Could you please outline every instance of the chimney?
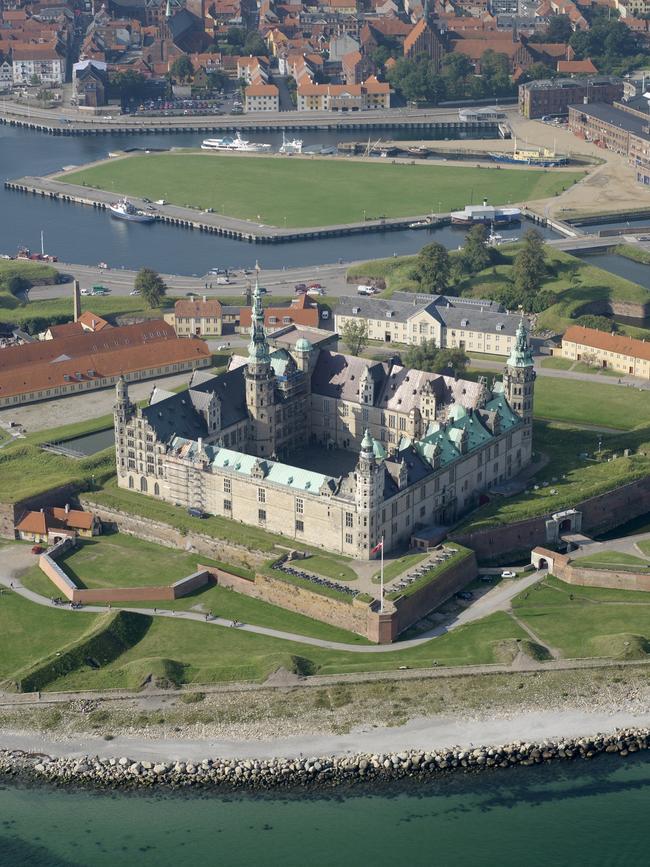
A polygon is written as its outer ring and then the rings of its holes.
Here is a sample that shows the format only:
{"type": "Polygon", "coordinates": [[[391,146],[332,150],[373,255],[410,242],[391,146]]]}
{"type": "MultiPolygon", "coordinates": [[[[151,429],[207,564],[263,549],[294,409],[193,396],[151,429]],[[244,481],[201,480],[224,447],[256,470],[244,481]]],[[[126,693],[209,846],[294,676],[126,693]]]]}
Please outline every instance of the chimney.
{"type": "Polygon", "coordinates": [[[69,503],[66,503],[65,508],[65,513],[69,515],[70,509],[69,503]]]}
{"type": "Polygon", "coordinates": [[[589,105],[589,98],[586,94],[583,98],[583,104],[587,105],[588,103],[589,105]]]}
{"type": "Polygon", "coordinates": [[[78,321],[81,314],[81,303],[80,286],[79,281],[75,279],[73,282],[73,318],[74,322],[78,321]]]}
{"type": "Polygon", "coordinates": [[[200,453],[203,449],[203,440],[200,436],[198,439],[198,450],[200,453]]]}
{"type": "Polygon", "coordinates": [[[207,301],[207,296],[205,295],[203,295],[203,303],[206,303],[207,301]]]}

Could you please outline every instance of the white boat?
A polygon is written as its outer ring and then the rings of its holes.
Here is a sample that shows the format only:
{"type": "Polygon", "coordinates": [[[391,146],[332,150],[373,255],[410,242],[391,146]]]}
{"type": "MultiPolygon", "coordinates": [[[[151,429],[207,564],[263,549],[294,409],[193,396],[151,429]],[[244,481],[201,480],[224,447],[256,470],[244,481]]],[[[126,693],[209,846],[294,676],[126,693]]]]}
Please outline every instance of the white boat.
{"type": "Polygon", "coordinates": [[[489,234],[487,241],[488,245],[493,246],[497,246],[504,242],[504,236],[496,232],[492,229],[489,234]]]}
{"type": "Polygon", "coordinates": [[[262,152],[271,150],[271,145],[266,143],[257,143],[242,139],[241,135],[238,131],[235,137],[226,136],[221,138],[214,138],[204,140],[201,145],[201,149],[208,150],[219,150],[243,152],[262,152]]]}
{"type": "Polygon", "coordinates": [[[112,216],[128,221],[147,223],[155,221],[155,215],[148,213],[137,208],[125,198],[117,202],[109,205],[108,209],[112,216]]]}
{"type": "Polygon", "coordinates": [[[296,139],[287,140],[284,131],[282,144],[279,149],[279,153],[288,155],[293,154],[302,154],[303,140],[295,138],[296,139]]]}
{"type": "Polygon", "coordinates": [[[426,219],[415,221],[409,224],[409,229],[419,229],[432,228],[434,224],[433,220],[430,218],[426,218],[426,219]]]}
{"type": "Polygon", "coordinates": [[[455,211],[450,214],[452,225],[467,226],[479,223],[490,224],[493,226],[502,226],[520,222],[521,218],[521,213],[520,209],[511,207],[499,207],[489,206],[485,200],[482,205],[466,205],[463,211],[455,211]]]}

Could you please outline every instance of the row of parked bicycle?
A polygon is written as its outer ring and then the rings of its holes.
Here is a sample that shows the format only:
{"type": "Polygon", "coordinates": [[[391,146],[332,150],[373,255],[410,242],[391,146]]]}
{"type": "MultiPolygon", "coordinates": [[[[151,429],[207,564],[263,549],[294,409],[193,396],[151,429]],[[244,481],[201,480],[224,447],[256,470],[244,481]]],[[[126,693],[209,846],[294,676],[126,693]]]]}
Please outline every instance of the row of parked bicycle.
{"type": "Polygon", "coordinates": [[[287,565],[282,560],[273,564],[272,569],[283,572],[288,575],[302,579],[355,597],[359,591],[355,590],[348,586],[336,583],[325,578],[311,574],[287,565]]]}

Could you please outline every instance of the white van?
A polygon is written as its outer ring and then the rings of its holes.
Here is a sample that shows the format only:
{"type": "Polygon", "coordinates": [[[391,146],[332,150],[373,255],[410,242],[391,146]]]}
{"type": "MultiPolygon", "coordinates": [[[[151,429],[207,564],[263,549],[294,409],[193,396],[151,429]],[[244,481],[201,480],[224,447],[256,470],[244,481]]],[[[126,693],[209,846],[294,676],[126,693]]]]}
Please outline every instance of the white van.
{"type": "Polygon", "coordinates": [[[330,315],[329,309],[322,309],[320,315],[321,319],[326,320],[328,320],[330,315]]]}
{"type": "Polygon", "coordinates": [[[217,278],[216,283],[219,285],[229,285],[230,281],[228,277],[223,277],[223,276],[217,278]]]}
{"type": "Polygon", "coordinates": [[[360,295],[365,295],[367,296],[375,294],[377,290],[374,286],[366,285],[357,285],[357,293],[360,295]]]}

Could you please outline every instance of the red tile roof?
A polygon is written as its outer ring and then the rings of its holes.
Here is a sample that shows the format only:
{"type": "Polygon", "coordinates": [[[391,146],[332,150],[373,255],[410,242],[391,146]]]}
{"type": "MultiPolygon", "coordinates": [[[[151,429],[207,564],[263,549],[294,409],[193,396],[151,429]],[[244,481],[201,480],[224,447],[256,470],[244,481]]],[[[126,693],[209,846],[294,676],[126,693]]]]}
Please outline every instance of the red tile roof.
{"type": "Polygon", "coordinates": [[[583,60],[560,60],[557,64],[557,71],[566,74],[576,74],[580,73],[594,74],[598,71],[596,67],[590,59],[585,59],[583,60]]]}
{"type": "Polygon", "coordinates": [[[219,300],[215,299],[206,300],[196,299],[182,300],[176,301],[174,310],[177,317],[198,318],[206,317],[221,318],[222,314],[222,306],[219,300]]]}
{"type": "Polygon", "coordinates": [[[93,525],[94,516],[92,513],[71,509],[67,510],[61,507],[54,507],[39,511],[28,511],[16,525],[15,529],[22,532],[44,534],[50,530],[57,529],[90,530],[93,525]]]}
{"type": "MultiPolygon", "coordinates": [[[[268,307],[264,309],[265,319],[265,326],[274,325],[279,323],[271,323],[270,319],[274,317],[278,319],[280,324],[295,324],[305,326],[317,327],[319,323],[319,307],[306,296],[301,296],[295,299],[289,307],[268,307]],[[281,322],[285,317],[289,317],[290,323],[281,322]]],[[[245,307],[240,309],[240,328],[249,328],[251,324],[251,307],[245,307]]]]}
{"type": "Polygon", "coordinates": [[[650,344],[638,339],[574,325],[568,328],[563,336],[563,341],[571,342],[589,347],[645,360],[650,360],[650,344]]]}

